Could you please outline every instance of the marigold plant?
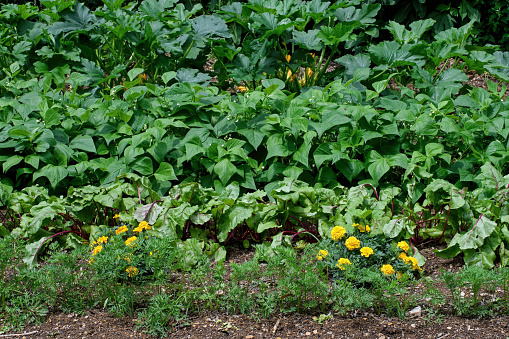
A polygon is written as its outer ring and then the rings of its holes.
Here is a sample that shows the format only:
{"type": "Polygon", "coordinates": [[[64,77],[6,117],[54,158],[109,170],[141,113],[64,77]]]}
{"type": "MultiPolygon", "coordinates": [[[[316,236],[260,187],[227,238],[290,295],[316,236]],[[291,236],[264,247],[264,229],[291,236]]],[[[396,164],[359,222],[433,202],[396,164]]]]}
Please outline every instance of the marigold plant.
{"type": "Polygon", "coordinates": [[[348,276],[348,279],[357,279],[356,271],[369,270],[377,275],[381,275],[389,279],[395,279],[400,278],[404,273],[410,276],[422,270],[418,263],[417,259],[408,255],[406,251],[410,252],[410,247],[408,243],[403,241],[398,243],[394,242],[387,238],[382,234],[372,235],[370,226],[359,223],[355,223],[350,227],[339,226],[332,227],[330,234],[330,239],[324,239],[316,246],[320,249],[316,255],[316,258],[320,263],[334,279],[343,279],[348,276]]]}
{"type": "Polygon", "coordinates": [[[110,229],[104,228],[97,240],[92,242],[91,256],[89,262],[92,268],[97,271],[101,276],[115,280],[131,281],[143,279],[153,271],[153,263],[156,259],[148,253],[159,252],[159,248],[154,247],[153,243],[158,239],[150,233],[151,227],[146,221],[143,221],[133,228],[127,224],[122,224],[116,229],[110,229]],[[139,235],[143,232],[143,236],[139,235]]]}
{"type": "Polygon", "coordinates": [[[321,250],[318,252],[317,259],[317,260],[321,260],[327,256],[328,256],[329,252],[325,250],[321,250]]]}

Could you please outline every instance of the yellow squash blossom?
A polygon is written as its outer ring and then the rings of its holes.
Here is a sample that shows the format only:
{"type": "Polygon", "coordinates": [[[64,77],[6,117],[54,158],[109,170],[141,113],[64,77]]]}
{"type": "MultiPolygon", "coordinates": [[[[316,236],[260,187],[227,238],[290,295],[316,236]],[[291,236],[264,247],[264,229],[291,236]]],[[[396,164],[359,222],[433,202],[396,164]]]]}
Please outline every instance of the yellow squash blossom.
{"type": "Polygon", "coordinates": [[[289,54],[285,56],[286,61],[289,62],[290,62],[291,58],[291,55],[289,54]]]}
{"type": "Polygon", "coordinates": [[[318,252],[317,259],[317,260],[321,260],[325,258],[329,254],[327,250],[321,250],[318,252]]]}
{"type": "Polygon", "coordinates": [[[306,70],[307,77],[310,78],[312,76],[313,72],[313,70],[311,68],[307,67],[306,70]]]}
{"type": "Polygon", "coordinates": [[[360,247],[360,241],[356,238],[352,236],[348,238],[345,243],[346,247],[350,250],[352,250],[356,249],[360,247]]]}
{"type": "Polygon", "coordinates": [[[371,255],[375,253],[374,252],[370,247],[362,247],[360,251],[361,255],[367,258],[371,255]]]}
{"type": "Polygon", "coordinates": [[[384,275],[389,276],[394,274],[395,273],[394,268],[390,265],[387,264],[382,266],[381,271],[384,275]]]}
{"type": "Polygon", "coordinates": [[[351,261],[345,258],[340,258],[337,263],[336,265],[339,269],[344,270],[347,268],[343,265],[351,265],[351,261]]]}
{"type": "Polygon", "coordinates": [[[237,88],[239,92],[244,93],[248,90],[248,87],[246,86],[238,86],[237,88]]]}
{"type": "Polygon", "coordinates": [[[335,226],[331,231],[331,236],[332,240],[336,241],[342,238],[346,234],[346,230],[344,227],[340,226],[335,226]]]}

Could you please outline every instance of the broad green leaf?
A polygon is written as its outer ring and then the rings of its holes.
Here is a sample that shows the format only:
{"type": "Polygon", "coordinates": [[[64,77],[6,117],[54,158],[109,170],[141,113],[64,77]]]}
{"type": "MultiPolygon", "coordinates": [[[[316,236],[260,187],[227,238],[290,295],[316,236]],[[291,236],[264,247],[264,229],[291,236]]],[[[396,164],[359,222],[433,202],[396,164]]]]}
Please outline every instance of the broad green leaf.
{"type": "Polygon", "coordinates": [[[368,171],[375,182],[379,182],[379,181],[383,175],[389,171],[390,167],[388,160],[388,159],[382,157],[375,160],[368,166],[368,171]]]}
{"type": "Polygon", "coordinates": [[[168,84],[168,82],[176,77],[176,72],[174,71],[171,71],[163,73],[161,77],[164,83],[167,84],[168,84]]]}
{"type": "Polygon", "coordinates": [[[357,21],[363,24],[370,24],[375,22],[375,17],[382,6],[379,4],[368,4],[364,3],[360,9],[355,8],[355,6],[351,6],[344,8],[338,8],[334,14],[338,20],[342,22],[357,21]]]}
{"type": "Polygon", "coordinates": [[[232,36],[225,22],[222,18],[210,15],[200,15],[192,20],[191,25],[196,35],[207,37],[209,39],[231,38],[232,36]]]}
{"type": "Polygon", "coordinates": [[[163,163],[160,163],[159,167],[154,174],[154,177],[159,181],[164,181],[177,180],[174,170],[172,166],[172,165],[166,162],[161,162],[163,163]]]}
{"type": "Polygon", "coordinates": [[[223,242],[227,239],[228,233],[232,230],[247,219],[252,216],[253,212],[253,208],[246,205],[242,205],[237,203],[231,207],[228,211],[221,216],[218,223],[218,227],[219,233],[217,237],[219,242],[223,242]]]}
{"type": "Polygon", "coordinates": [[[316,29],[312,30],[310,30],[305,32],[293,31],[293,42],[309,50],[321,50],[322,48],[321,39],[317,37],[317,35],[320,31],[316,29]]]}
{"type": "Polygon", "coordinates": [[[434,143],[429,143],[425,145],[426,156],[429,157],[434,157],[438,155],[443,153],[444,147],[442,144],[434,143]]]}
{"type": "Polygon", "coordinates": [[[90,10],[81,3],[76,3],[72,12],[68,11],[60,16],[66,20],[53,23],[52,25],[48,27],[48,33],[55,35],[55,36],[62,32],[79,31],[84,31],[86,32],[92,30],[98,22],[97,18],[92,13],[91,15],[90,10]]]}
{"type": "Polygon", "coordinates": [[[400,234],[406,227],[407,220],[404,218],[399,218],[401,219],[393,220],[389,221],[388,223],[383,226],[383,232],[387,238],[393,239],[398,237],[400,234]]]}
{"type": "Polygon", "coordinates": [[[376,45],[371,45],[368,49],[372,57],[373,62],[378,65],[386,65],[390,67],[405,66],[405,65],[423,67],[425,62],[423,56],[415,54],[411,51],[412,45],[401,45],[395,41],[384,41],[376,45]]]}
{"type": "Polygon", "coordinates": [[[153,164],[152,160],[148,157],[143,157],[136,160],[132,163],[130,165],[131,168],[141,174],[141,175],[148,176],[153,174],[153,164]]]}
{"type": "Polygon", "coordinates": [[[20,163],[24,158],[21,156],[20,156],[17,155],[9,157],[2,165],[4,174],[5,173],[12,167],[20,163]]]}
{"type": "Polygon", "coordinates": [[[96,148],[93,140],[91,136],[89,135],[78,135],[70,142],[69,146],[73,149],[79,149],[85,151],[85,152],[94,153],[96,152],[96,148]]]}
{"type": "Polygon", "coordinates": [[[42,177],[46,177],[50,182],[53,188],[56,188],[59,182],[63,180],[68,175],[68,171],[66,167],[62,166],[56,166],[49,164],[37,171],[33,176],[34,183],[38,178],[42,177]]]}
{"type": "Polygon", "coordinates": [[[172,8],[174,4],[178,3],[178,0],[144,0],[139,7],[140,11],[145,13],[150,17],[157,20],[166,13],[168,13],[167,9],[172,8]]]}
{"type": "Polygon", "coordinates": [[[223,185],[226,185],[230,179],[236,172],[236,168],[227,158],[223,159],[214,166],[214,171],[219,177],[223,185]]]}
{"type": "Polygon", "coordinates": [[[156,203],[151,203],[153,204],[149,204],[143,205],[138,207],[134,213],[134,218],[139,222],[146,221],[148,224],[153,225],[164,208],[160,206],[156,203]]]}
{"type": "Polygon", "coordinates": [[[128,72],[128,76],[131,82],[132,81],[139,76],[138,75],[142,74],[144,72],[143,68],[133,68],[128,72]]]}
{"type": "Polygon", "coordinates": [[[464,232],[456,234],[449,245],[451,247],[458,243],[460,250],[474,249],[474,250],[482,247],[485,239],[491,235],[497,226],[496,223],[490,220],[483,216],[481,216],[474,224],[469,231],[464,232]]]}

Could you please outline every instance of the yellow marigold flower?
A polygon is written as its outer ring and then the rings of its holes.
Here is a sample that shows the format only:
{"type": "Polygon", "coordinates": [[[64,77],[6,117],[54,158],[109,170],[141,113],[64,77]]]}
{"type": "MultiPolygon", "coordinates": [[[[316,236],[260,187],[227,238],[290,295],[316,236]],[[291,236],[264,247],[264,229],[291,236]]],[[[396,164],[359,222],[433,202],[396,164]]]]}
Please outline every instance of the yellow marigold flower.
{"type": "Polygon", "coordinates": [[[135,242],[137,238],[136,236],[133,236],[129,238],[125,241],[125,245],[128,246],[134,246],[134,242],[135,242]]]}
{"type": "Polygon", "coordinates": [[[367,225],[365,227],[366,232],[369,233],[370,231],[370,227],[371,226],[367,225]]]}
{"type": "Polygon", "coordinates": [[[343,265],[351,265],[351,261],[345,258],[340,258],[338,261],[336,266],[340,269],[343,270],[344,270],[347,268],[343,265]]]}
{"type": "Polygon", "coordinates": [[[101,252],[103,248],[103,246],[98,246],[94,247],[92,254],[93,255],[95,255],[101,252]]]}
{"type": "Polygon", "coordinates": [[[129,277],[137,275],[138,271],[137,267],[131,266],[127,268],[126,271],[127,272],[129,277]]]}
{"type": "Polygon", "coordinates": [[[331,231],[331,236],[332,240],[336,241],[342,238],[346,234],[346,230],[344,227],[340,226],[335,226],[331,231]]]}
{"type": "Polygon", "coordinates": [[[389,276],[394,274],[395,273],[394,268],[390,265],[387,264],[382,266],[381,271],[384,275],[389,276]]]}
{"type": "Polygon", "coordinates": [[[95,247],[93,246],[97,245],[97,243],[98,242],[94,241],[90,244],[90,247],[95,247]]]}
{"type": "Polygon", "coordinates": [[[291,55],[289,54],[285,56],[286,61],[289,62],[290,62],[291,58],[291,55]]]}
{"type": "Polygon", "coordinates": [[[411,265],[411,269],[416,270],[421,270],[423,269],[419,267],[417,259],[413,257],[406,257],[408,258],[406,262],[405,260],[406,263],[411,265]]]}
{"type": "Polygon", "coordinates": [[[362,247],[360,251],[361,255],[367,258],[371,255],[375,253],[374,252],[370,247],[362,247]]]}
{"type": "Polygon", "coordinates": [[[370,229],[369,225],[364,226],[360,224],[357,224],[357,229],[358,227],[359,232],[363,233],[365,232],[369,232],[370,230],[370,229]]]}
{"type": "Polygon", "coordinates": [[[409,249],[409,245],[408,243],[404,241],[400,241],[399,243],[398,241],[397,247],[401,249],[405,252],[407,252],[409,249]]]}
{"type": "Polygon", "coordinates": [[[312,76],[313,72],[313,70],[311,68],[307,67],[306,70],[307,77],[310,78],[312,76]]]}
{"type": "Polygon", "coordinates": [[[112,217],[115,219],[119,218],[121,216],[118,214],[116,214],[112,217]]]}
{"type": "Polygon", "coordinates": [[[246,86],[238,86],[237,88],[239,92],[244,93],[248,90],[248,87],[246,86]]]}
{"type": "Polygon", "coordinates": [[[345,243],[346,247],[350,250],[352,250],[356,249],[360,247],[360,241],[356,238],[352,236],[348,238],[345,243]]]}
{"type": "Polygon", "coordinates": [[[154,255],[153,254],[153,252],[150,252],[150,256],[154,255]]]}
{"type": "Polygon", "coordinates": [[[402,272],[397,272],[397,276],[398,274],[397,279],[400,279],[402,276],[403,275],[402,272]]]}
{"type": "Polygon", "coordinates": [[[152,228],[151,227],[146,221],[141,221],[138,226],[134,229],[133,228],[133,232],[140,232],[144,230],[144,229],[148,230],[152,228]]]}
{"type": "Polygon", "coordinates": [[[329,254],[327,250],[321,250],[318,252],[317,259],[317,260],[321,260],[325,258],[329,254]]]}
{"type": "Polygon", "coordinates": [[[405,252],[403,252],[397,257],[402,260],[406,263],[407,263],[408,258],[409,258],[405,252]]]}
{"type": "Polygon", "coordinates": [[[107,243],[108,237],[104,236],[102,236],[98,238],[97,243],[99,244],[103,243],[107,243]]]}
{"type": "Polygon", "coordinates": [[[127,232],[128,230],[127,226],[122,226],[120,227],[114,232],[118,235],[122,233],[127,232]]]}

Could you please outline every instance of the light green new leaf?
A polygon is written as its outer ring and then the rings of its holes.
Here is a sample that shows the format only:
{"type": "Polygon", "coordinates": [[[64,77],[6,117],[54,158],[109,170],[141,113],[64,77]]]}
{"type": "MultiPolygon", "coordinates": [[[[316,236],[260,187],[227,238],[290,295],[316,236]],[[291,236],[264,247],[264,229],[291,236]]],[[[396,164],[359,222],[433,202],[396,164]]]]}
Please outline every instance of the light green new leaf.
{"type": "Polygon", "coordinates": [[[495,229],[497,225],[495,222],[490,220],[483,216],[481,216],[472,227],[469,231],[456,234],[452,240],[449,247],[455,246],[453,245],[458,244],[461,250],[473,249],[477,249],[482,247],[484,240],[492,234],[495,229]]]}
{"type": "Polygon", "coordinates": [[[134,218],[139,222],[145,221],[151,225],[153,225],[156,221],[161,212],[165,209],[156,203],[152,203],[154,204],[149,204],[143,205],[138,207],[134,213],[134,218]]]}
{"type": "Polygon", "coordinates": [[[144,72],[143,68],[133,68],[128,72],[128,76],[130,80],[131,81],[132,81],[139,75],[144,72]]]}
{"type": "Polygon", "coordinates": [[[393,239],[394,238],[398,237],[402,230],[406,228],[406,225],[407,221],[404,217],[400,219],[394,220],[389,221],[388,223],[383,226],[383,232],[387,238],[393,239]]]}

